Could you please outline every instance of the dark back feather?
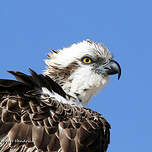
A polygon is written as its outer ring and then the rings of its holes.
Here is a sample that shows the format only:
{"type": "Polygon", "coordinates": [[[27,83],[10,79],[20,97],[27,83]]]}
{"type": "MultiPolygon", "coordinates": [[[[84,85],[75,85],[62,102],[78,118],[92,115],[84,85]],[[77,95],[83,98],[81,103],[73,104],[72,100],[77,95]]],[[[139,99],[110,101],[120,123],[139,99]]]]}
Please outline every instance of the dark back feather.
{"type": "Polygon", "coordinates": [[[108,146],[110,138],[110,126],[108,122],[104,119],[102,115],[96,112],[89,109],[83,108],[68,104],[64,104],[60,102],[54,97],[47,97],[49,96],[40,91],[42,87],[46,87],[50,92],[53,91],[64,97],[67,96],[66,95],[62,88],[49,77],[37,73],[30,69],[31,76],[25,74],[20,72],[8,71],[15,76],[18,81],[12,80],[0,80],[0,142],[0,152],[36,152],[38,148],[38,150],[42,152],[58,152],[61,148],[63,152],[105,152],[108,146]]]}
{"type": "Polygon", "coordinates": [[[25,74],[20,72],[8,71],[8,72],[14,76],[15,76],[15,78],[19,81],[9,80],[4,80],[0,79],[0,87],[10,89],[12,88],[16,90],[21,90],[18,88],[22,88],[21,89],[25,87],[25,88],[32,89],[38,88],[45,87],[49,90],[52,91],[52,90],[65,98],[66,94],[60,86],[54,81],[49,77],[47,76],[43,76],[45,75],[39,74],[39,75],[31,69],[29,69],[31,74],[31,76],[25,74]]]}

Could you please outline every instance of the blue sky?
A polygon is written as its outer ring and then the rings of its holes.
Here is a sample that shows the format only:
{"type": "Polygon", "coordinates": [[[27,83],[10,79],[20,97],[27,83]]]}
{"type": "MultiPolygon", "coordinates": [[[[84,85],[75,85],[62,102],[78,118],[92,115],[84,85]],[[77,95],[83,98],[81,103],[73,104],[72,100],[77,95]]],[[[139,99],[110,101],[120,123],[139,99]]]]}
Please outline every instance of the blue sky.
{"type": "Polygon", "coordinates": [[[45,68],[44,60],[50,48],[55,49],[62,48],[76,42],[78,42],[88,38],[95,41],[103,43],[107,46],[114,55],[115,59],[120,63],[122,70],[122,78],[118,81],[115,75],[111,77],[109,85],[94,98],[90,104],[89,107],[103,114],[110,123],[112,128],[111,131],[111,143],[107,152],[135,152],[151,151],[151,144],[152,134],[151,130],[152,126],[151,107],[152,107],[151,84],[152,72],[151,68],[152,48],[152,2],[149,0],[124,0],[126,1],[118,0],[111,1],[103,0],[95,0],[91,1],[81,0],[74,1],[70,0],[59,1],[47,0],[28,0],[24,1],[14,0],[12,1],[6,0],[0,2],[0,78],[14,78],[4,71],[9,70],[16,70],[28,73],[28,67],[33,68],[36,72],[41,73],[45,68]]]}

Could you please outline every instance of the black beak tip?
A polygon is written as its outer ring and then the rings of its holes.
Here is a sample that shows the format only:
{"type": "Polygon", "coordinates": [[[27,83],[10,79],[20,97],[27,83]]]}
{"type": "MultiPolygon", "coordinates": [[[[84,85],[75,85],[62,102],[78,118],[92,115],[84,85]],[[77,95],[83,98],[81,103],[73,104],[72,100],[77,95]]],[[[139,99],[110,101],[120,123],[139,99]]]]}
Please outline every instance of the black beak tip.
{"type": "Polygon", "coordinates": [[[121,75],[121,73],[119,73],[118,76],[118,81],[120,79],[121,75]]]}
{"type": "Polygon", "coordinates": [[[121,68],[119,64],[118,65],[119,69],[118,67],[119,70],[118,71],[118,81],[120,79],[121,75],[121,68]]]}

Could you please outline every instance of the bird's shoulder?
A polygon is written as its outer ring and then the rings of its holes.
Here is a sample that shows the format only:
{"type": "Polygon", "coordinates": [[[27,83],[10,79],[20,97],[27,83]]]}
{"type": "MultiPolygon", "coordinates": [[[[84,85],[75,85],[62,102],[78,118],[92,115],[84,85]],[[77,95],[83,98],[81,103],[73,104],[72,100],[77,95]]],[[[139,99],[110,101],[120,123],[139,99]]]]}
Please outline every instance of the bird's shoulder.
{"type": "Polygon", "coordinates": [[[38,74],[31,69],[31,75],[27,75],[23,73],[19,72],[8,71],[16,77],[17,81],[12,80],[0,79],[0,138],[1,141],[0,146],[0,150],[3,151],[13,149],[11,150],[33,151],[37,149],[44,151],[57,151],[61,149],[66,152],[68,152],[70,148],[75,150],[73,151],[91,151],[95,152],[99,151],[103,152],[106,150],[109,143],[110,129],[110,125],[102,115],[90,109],[86,108],[80,107],[66,103],[59,102],[55,95],[57,94],[66,101],[66,94],[62,88],[55,82],[49,77],[41,74],[38,74]],[[50,93],[46,93],[42,88],[46,88],[50,93]]]}

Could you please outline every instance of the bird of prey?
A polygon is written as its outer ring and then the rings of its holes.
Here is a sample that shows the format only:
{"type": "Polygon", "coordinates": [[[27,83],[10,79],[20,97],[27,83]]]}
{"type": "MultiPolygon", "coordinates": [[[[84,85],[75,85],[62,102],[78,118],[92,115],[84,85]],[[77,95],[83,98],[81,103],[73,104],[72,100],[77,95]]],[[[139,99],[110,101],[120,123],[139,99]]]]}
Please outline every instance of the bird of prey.
{"type": "Polygon", "coordinates": [[[113,57],[107,48],[102,44],[90,40],[86,40],[81,42],[59,50],[52,50],[52,53],[48,53],[48,58],[45,62],[47,67],[43,74],[38,74],[31,69],[30,70],[30,76],[20,72],[8,71],[11,74],[16,77],[17,80],[0,79],[0,151],[3,152],[106,152],[110,139],[110,125],[102,115],[88,108],[88,104],[92,96],[94,95],[107,84],[109,75],[118,74],[118,79],[120,78],[121,72],[120,65],[113,58],[113,57]]]}

